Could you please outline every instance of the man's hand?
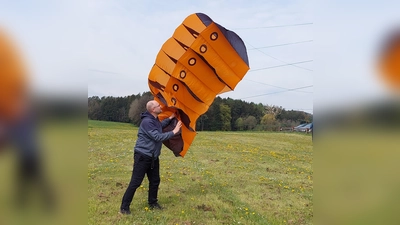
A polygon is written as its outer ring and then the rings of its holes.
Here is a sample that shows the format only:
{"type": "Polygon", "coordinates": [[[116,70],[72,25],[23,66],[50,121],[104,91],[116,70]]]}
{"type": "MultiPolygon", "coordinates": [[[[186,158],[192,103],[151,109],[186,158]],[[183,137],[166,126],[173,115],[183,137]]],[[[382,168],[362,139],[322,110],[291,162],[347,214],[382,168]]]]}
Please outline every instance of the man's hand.
{"type": "Polygon", "coordinates": [[[179,120],[176,126],[173,131],[174,135],[179,132],[182,125],[182,122],[180,121],[179,120]]]}

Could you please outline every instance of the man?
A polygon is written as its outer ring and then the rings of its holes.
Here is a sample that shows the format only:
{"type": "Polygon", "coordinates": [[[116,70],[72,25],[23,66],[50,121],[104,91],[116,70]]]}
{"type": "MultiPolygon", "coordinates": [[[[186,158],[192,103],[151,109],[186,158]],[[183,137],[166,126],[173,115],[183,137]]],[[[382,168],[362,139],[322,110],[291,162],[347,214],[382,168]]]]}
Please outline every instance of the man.
{"type": "Polygon", "coordinates": [[[148,203],[151,209],[163,209],[158,203],[157,194],[158,196],[158,188],[160,183],[159,162],[159,156],[161,152],[162,142],[173,137],[173,136],[179,132],[182,125],[181,121],[179,121],[173,130],[168,132],[162,133],[162,128],[166,127],[172,120],[176,116],[173,114],[168,118],[160,122],[157,116],[162,112],[160,104],[154,100],[147,102],[146,107],[147,111],[141,114],[141,119],[142,119],[138,133],[138,138],[134,150],[134,162],[132,176],[128,187],[122,199],[122,203],[120,207],[120,214],[130,214],[130,206],[136,190],[141,184],[146,173],[149,181],[148,203]]]}
{"type": "Polygon", "coordinates": [[[28,72],[25,66],[20,52],[7,33],[0,26],[0,154],[7,146],[12,144],[15,148],[17,155],[16,167],[17,165],[16,193],[15,204],[18,209],[24,207],[29,199],[30,190],[36,188],[39,192],[46,206],[51,211],[54,205],[49,185],[42,167],[42,158],[39,143],[37,136],[37,129],[36,119],[29,98],[28,72]]]}

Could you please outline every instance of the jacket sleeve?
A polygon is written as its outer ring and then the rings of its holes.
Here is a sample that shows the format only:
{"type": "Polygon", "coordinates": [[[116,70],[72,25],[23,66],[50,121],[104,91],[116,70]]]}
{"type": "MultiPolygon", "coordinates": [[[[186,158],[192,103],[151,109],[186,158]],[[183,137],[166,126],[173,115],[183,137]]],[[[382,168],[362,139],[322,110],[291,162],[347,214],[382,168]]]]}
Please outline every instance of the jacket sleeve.
{"type": "Polygon", "coordinates": [[[143,129],[148,135],[151,139],[158,142],[167,140],[174,136],[174,133],[171,131],[163,133],[158,131],[157,126],[155,123],[157,121],[151,120],[145,120],[147,121],[143,121],[143,129]]]}
{"type": "Polygon", "coordinates": [[[168,118],[164,119],[161,123],[162,124],[162,128],[164,128],[168,126],[172,120],[168,118]]]}

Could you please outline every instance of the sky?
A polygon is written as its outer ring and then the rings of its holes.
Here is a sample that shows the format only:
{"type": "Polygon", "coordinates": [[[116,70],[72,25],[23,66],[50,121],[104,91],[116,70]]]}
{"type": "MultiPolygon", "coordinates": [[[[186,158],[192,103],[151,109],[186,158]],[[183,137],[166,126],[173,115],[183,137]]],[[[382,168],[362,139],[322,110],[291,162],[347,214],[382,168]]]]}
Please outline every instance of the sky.
{"type": "Polygon", "coordinates": [[[216,22],[239,35],[246,45],[251,69],[233,91],[225,93],[219,96],[252,102],[280,106],[288,110],[298,110],[313,113],[315,105],[349,103],[363,99],[387,95],[388,91],[373,69],[374,62],[380,43],[388,30],[400,20],[395,5],[397,1],[351,1],[301,1],[291,0],[281,1],[209,0],[201,1],[177,0],[173,1],[125,0],[55,1],[8,1],[2,4],[0,11],[0,25],[7,28],[14,36],[26,57],[32,73],[32,87],[38,92],[50,94],[82,93],[86,96],[125,96],[149,91],[147,79],[158,52],[163,44],[188,15],[199,12],[206,14],[216,22]]]}
{"type": "Polygon", "coordinates": [[[312,18],[310,2],[289,2],[285,3],[258,1],[145,1],[141,4],[130,1],[96,1],[89,4],[90,17],[89,32],[89,77],[88,96],[124,96],[148,91],[147,78],[158,52],[165,41],[172,36],[174,31],[189,14],[200,12],[205,13],[222,26],[237,33],[245,43],[248,53],[251,69],[233,91],[220,95],[222,97],[230,97],[234,99],[242,99],[246,101],[281,106],[285,108],[306,110],[311,113],[313,106],[313,66],[312,62],[313,58],[311,51],[313,38],[312,29],[312,18]],[[265,69],[267,68],[302,61],[310,62],[297,65],[303,67],[287,66],[265,69]],[[294,42],[304,42],[296,44],[258,49],[257,48],[292,43],[294,42]],[[307,88],[291,92],[287,90],[306,86],[307,88]],[[270,27],[283,25],[292,25],[287,27],[270,27]]]}

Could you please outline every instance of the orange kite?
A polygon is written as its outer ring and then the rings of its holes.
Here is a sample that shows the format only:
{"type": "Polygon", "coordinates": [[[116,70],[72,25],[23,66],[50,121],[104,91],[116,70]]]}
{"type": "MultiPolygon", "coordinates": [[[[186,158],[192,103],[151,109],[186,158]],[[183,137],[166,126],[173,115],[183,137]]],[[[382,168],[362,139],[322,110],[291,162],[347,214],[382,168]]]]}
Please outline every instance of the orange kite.
{"type": "Polygon", "coordinates": [[[378,63],[381,74],[388,86],[398,92],[400,91],[400,28],[396,28],[398,29],[391,33],[384,44],[378,63]]]}
{"type": "MultiPolygon", "coordinates": [[[[235,33],[214,22],[211,18],[204,14],[200,13],[196,13],[187,17],[180,26],[178,26],[172,36],[163,45],[156,58],[155,63],[150,72],[148,79],[149,86],[155,100],[159,102],[164,112],[158,116],[162,119],[167,117],[174,113],[178,114],[178,119],[183,122],[181,134],[163,143],[176,155],[184,157],[196,134],[196,122],[199,117],[206,112],[218,94],[233,90],[242,79],[249,69],[249,64],[246,47],[240,37],[235,33]]],[[[165,130],[172,130],[175,124],[173,124],[165,130]]]]}
{"type": "Polygon", "coordinates": [[[27,93],[27,81],[26,72],[21,59],[17,50],[13,44],[9,37],[4,30],[0,28],[0,123],[9,123],[19,119],[24,110],[27,93]]]}

